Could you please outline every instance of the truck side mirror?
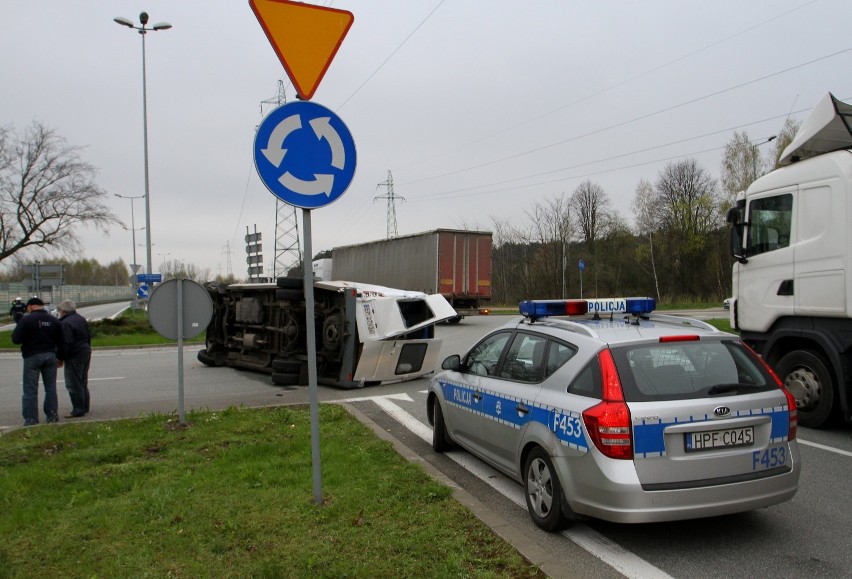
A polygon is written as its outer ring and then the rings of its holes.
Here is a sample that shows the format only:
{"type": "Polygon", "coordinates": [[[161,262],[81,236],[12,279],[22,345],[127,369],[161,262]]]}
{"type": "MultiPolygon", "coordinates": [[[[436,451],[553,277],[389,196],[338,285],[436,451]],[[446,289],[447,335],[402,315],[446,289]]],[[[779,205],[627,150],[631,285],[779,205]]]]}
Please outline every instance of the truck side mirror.
{"type": "Polygon", "coordinates": [[[726,221],[730,224],[729,235],[729,249],[731,256],[741,263],[747,263],[747,258],[745,257],[744,240],[744,229],[745,223],[743,220],[743,207],[736,206],[729,209],[726,216],[726,221]]]}
{"type": "Polygon", "coordinates": [[[736,259],[739,263],[747,263],[748,261],[745,255],[745,250],[743,244],[744,225],[739,223],[735,223],[730,225],[729,234],[729,247],[730,255],[736,259]]]}
{"type": "Polygon", "coordinates": [[[734,206],[729,209],[726,215],[726,222],[735,225],[741,222],[742,215],[742,211],[740,207],[734,206]]]}

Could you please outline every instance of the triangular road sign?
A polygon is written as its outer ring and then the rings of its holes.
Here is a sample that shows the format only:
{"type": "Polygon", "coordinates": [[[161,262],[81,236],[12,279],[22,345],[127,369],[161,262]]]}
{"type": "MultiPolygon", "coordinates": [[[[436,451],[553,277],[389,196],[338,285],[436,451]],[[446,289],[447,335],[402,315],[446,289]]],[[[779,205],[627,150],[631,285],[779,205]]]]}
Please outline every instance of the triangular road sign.
{"type": "Polygon", "coordinates": [[[286,0],[249,0],[250,5],[301,99],[308,100],[312,97],[354,20],[354,16],[351,12],[286,0]]]}

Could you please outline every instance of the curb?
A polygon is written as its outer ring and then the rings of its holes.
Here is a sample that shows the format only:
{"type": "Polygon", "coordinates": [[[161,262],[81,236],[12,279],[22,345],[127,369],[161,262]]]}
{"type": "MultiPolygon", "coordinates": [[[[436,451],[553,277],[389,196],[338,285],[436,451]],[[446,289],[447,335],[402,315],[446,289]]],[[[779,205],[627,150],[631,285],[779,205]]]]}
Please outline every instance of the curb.
{"type": "Polygon", "coordinates": [[[339,402],[347,411],[370,429],[381,439],[390,442],[398,453],[410,462],[420,465],[430,477],[452,489],[454,499],[469,509],[474,515],[515,548],[520,554],[550,577],[579,577],[575,575],[567,575],[565,562],[554,558],[498,514],[462,488],[427,461],[352,405],[345,402],[339,402]]]}

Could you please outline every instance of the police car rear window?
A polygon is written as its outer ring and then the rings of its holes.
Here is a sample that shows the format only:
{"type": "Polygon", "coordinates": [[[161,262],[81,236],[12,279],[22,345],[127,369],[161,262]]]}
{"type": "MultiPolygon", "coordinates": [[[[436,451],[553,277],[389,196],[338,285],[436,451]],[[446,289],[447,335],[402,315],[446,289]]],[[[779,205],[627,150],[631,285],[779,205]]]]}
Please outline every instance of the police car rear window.
{"type": "Polygon", "coordinates": [[[723,341],[695,341],[671,342],[619,347],[612,349],[626,401],[644,401],[703,398],[718,395],[743,395],[776,388],[772,378],[755,357],[736,340],[723,341]]]}

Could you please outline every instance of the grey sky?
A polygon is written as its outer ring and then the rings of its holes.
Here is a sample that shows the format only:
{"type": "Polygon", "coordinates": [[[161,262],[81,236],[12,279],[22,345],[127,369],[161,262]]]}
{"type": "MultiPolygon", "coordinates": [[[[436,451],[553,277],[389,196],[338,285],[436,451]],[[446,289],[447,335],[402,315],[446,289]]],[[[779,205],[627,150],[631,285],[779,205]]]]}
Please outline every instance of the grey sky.
{"type": "MultiPolygon", "coordinates": [[[[533,204],[571,193],[584,178],[600,183],[619,212],[628,218],[635,185],[643,178],[653,182],[666,161],[691,156],[717,177],[723,148],[735,130],[746,130],[755,142],[777,133],[788,114],[801,119],[827,90],[847,101],[852,95],[852,41],[848,34],[852,3],[845,0],[713,1],[439,1],[323,2],[354,13],[355,22],[312,100],[337,112],[351,131],[359,154],[353,185],[338,201],[312,213],[314,251],[386,237],[386,205],[377,186],[393,172],[400,234],[466,225],[489,229],[492,216],[524,227],[533,204]]],[[[3,3],[0,72],[3,84],[0,123],[21,130],[36,118],[85,151],[84,159],[99,168],[98,183],[110,193],[108,204],[130,226],[130,202],[111,196],[143,194],[141,43],[138,33],[112,22],[119,15],[137,22],[140,11],[148,11],[151,24],[167,20],[174,28],[147,35],[148,109],[154,269],[164,259],[181,259],[226,274],[228,244],[233,273],[245,277],[244,235],[247,225],[264,233],[266,265],[271,263],[276,201],[259,180],[253,164],[253,132],[262,119],[260,102],[275,97],[279,78],[285,80],[288,101],[296,95],[246,0],[213,2],[16,0],[3,3]]],[[[85,232],[85,255],[106,264],[120,257],[131,263],[131,234],[118,227],[108,233],[85,232]]],[[[136,227],[144,225],[143,201],[136,201],[136,227]]],[[[137,247],[137,259],[144,264],[144,247],[137,247]]]]}

